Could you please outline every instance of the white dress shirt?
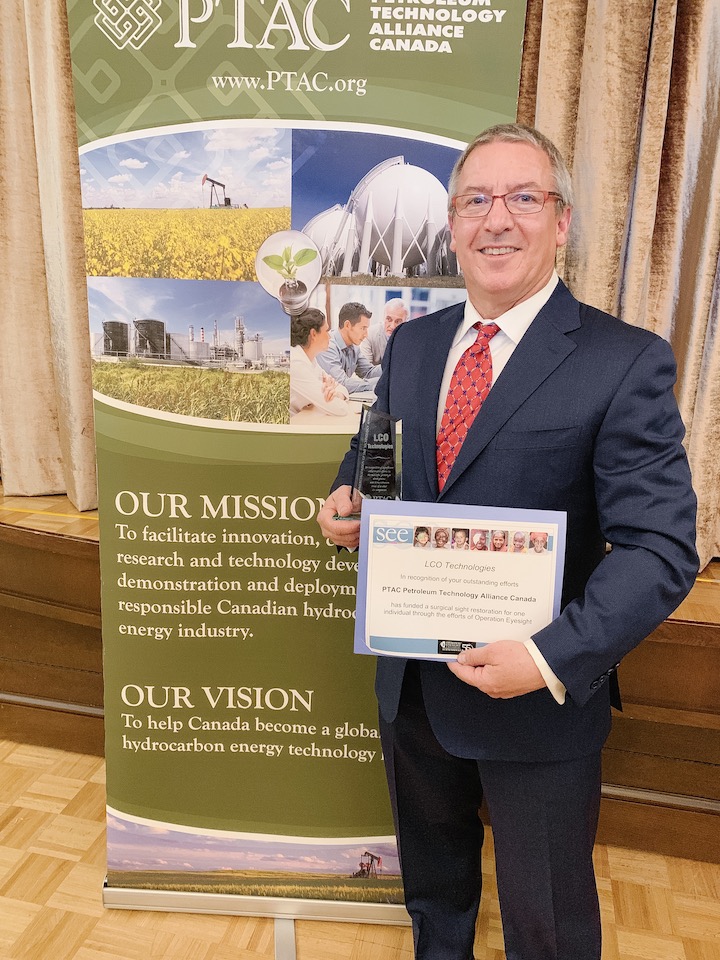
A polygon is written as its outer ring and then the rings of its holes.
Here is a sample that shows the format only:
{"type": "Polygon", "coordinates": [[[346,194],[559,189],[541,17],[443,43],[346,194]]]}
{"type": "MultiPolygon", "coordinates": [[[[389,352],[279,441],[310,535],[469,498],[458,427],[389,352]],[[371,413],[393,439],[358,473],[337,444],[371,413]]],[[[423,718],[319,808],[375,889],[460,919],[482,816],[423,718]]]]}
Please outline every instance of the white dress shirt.
{"type": "Polygon", "coordinates": [[[290,413],[294,414],[309,406],[329,415],[344,416],[348,411],[348,391],[337,383],[332,399],[328,400],[325,395],[324,374],[317,361],[308,357],[301,345],[291,347],[290,356],[290,413]]]}
{"type": "MultiPolygon", "coordinates": [[[[537,315],[550,298],[559,280],[558,274],[554,271],[546,286],[535,294],[492,321],[485,321],[470,302],[466,300],[463,321],[459,326],[448,355],[440,391],[435,432],[439,432],[451,379],[457,362],[465,351],[478,337],[473,324],[494,322],[501,329],[489,342],[493,368],[492,385],[497,381],[515,349],[537,315]]],[[[561,704],[565,702],[566,688],[553,672],[532,639],[527,639],[524,643],[555,700],[561,704]]]]}

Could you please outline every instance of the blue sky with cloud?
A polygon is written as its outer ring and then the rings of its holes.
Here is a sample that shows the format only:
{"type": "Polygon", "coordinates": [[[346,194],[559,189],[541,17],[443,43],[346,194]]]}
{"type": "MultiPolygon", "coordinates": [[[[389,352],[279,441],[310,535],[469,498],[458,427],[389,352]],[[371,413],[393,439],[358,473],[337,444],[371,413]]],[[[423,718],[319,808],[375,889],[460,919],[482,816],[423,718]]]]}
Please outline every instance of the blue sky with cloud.
{"type": "Polygon", "coordinates": [[[210,206],[210,184],[201,185],[204,175],[225,184],[225,192],[232,202],[254,208],[290,206],[291,130],[272,127],[222,124],[211,128],[175,132],[161,130],[150,136],[134,137],[84,151],[80,158],[83,207],[166,208],[201,208],[210,206]]]}
{"type": "Polygon", "coordinates": [[[382,858],[382,875],[399,875],[399,861],[394,840],[346,842],[340,841],[289,840],[284,838],[250,837],[246,835],[175,828],[160,822],[139,822],[110,813],[108,817],[108,867],[114,870],[158,870],[199,871],[234,870],[282,871],[308,873],[324,873],[349,877],[357,870],[361,856],[367,850],[382,858]]]}

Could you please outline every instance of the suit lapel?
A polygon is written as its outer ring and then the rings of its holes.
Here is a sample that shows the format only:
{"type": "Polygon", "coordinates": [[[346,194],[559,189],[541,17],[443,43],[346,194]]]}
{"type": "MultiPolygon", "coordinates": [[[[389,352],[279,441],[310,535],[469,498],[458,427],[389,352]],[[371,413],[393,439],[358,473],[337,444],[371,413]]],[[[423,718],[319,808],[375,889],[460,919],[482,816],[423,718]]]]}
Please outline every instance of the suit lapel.
{"type": "Polygon", "coordinates": [[[493,387],[469,431],[439,499],[444,498],[456,479],[468,468],[515,412],[556,369],[576,347],[575,342],[567,336],[568,332],[580,326],[579,305],[561,281],[550,299],[531,324],[493,387]]]}

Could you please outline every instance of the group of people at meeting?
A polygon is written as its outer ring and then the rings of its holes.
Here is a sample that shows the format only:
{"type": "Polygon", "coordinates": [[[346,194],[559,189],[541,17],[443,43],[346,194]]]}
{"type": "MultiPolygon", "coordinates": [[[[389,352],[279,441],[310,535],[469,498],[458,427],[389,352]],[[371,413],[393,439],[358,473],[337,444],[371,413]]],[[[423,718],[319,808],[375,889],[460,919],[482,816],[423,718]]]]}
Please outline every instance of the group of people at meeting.
{"type": "Polygon", "coordinates": [[[381,373],[381,362],[390,336],[396,327],[408,319],[408,311],[401,299],[396,298],[386,301],[383,323],[370,326],[372,312],[361,302],[348,302],[339,309],[337,329],[331,331],[324,313],[317,308],[309,308],[300,314],[291,318],[290,399],[290,411],[293,415],[308,407],[327,415],[344,416],[348,411],[348,400],[351,394],[373,394],[381,373]]]}

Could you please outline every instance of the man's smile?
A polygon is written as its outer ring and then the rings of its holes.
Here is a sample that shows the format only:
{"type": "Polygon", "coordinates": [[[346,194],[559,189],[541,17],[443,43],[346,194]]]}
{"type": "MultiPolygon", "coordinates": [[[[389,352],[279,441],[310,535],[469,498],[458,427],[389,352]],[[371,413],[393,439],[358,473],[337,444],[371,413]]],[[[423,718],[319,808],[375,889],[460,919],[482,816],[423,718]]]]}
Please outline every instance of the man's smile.
{"type": "Polygon", "coordinates": [[[482,247],[479,252],[484,255],[497,256],[508,254],[512,254],[520,249],[516,247],[505,246],[503,247],[482,247]]]}

